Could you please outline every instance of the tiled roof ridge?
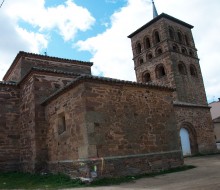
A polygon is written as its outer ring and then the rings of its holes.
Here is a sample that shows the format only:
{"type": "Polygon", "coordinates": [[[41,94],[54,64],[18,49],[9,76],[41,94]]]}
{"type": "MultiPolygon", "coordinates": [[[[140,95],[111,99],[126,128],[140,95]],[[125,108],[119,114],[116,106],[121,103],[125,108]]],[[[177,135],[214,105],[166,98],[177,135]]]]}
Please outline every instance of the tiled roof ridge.
{"type": "Polygon", "coordinates": [[[61,74],[76,76],[80,76],[85,74],[83,74],[77,73],[65,71],[57,69],[47,68],[48,67],[44,68],[46,67],[31,67],[31,69],[26,73],[27,74],[23,76],[18,82],[19,86],[31,72],[34,71],[46,72],[49,73],[47,72],[61,74]]]}
{"type": "Polygon", "coordinates": [[[37,58],[43,58],[41,57],[48,59],[60,60],[70,62],[75,62],[84,64],[92,66],[94,64],[91,62],[83,61],[79,60],[69,59],[57,57],[53,56],[43,55],[35,53],[26,52],[22,51],[19,51],[19,52],[18,56],[20,53],[21,57],[22,55],[27,56],[29,56],[37,58]]]}
{"type": "Polygon", "coordinates": [[[72,75],[79,76],[84,75],[82,74],[73,72],[65,71],[64,71],[60,69],[54,69],[46,67],[43,67],[35,66],[31,68],[31,70],[42,71],[50,72],[62,74],[72,75]]]}
{"type": "Polygon", "coordinates": [[[72,86],[77,84],[84,80],[94,80],[104,82],[119,84],[125,84],[134,86],[143,87],[157,88],[166,90],[173,91],[176,89],[168,86],[155,84],[153,83],[139,83],[131,81],[122,80],[111,78],[97,76],[87,75],[82,75],[76,78],[71,82],[65,86],[54,93],[43,101],[41,104],[44,105],[49,101],[56,97],[61,93],[67,90],[72,87],[72,86]]]}
{"type": "Polygon", "coordinates": [[[62,62],[73,63],[85,65],[90,66],[94,65],[93,64],[92,62],[88,62],[77,60],[68,59],[56,57],[45,55],[43,55],[32,53],[21,51],[19,51],[19,52],[16,56],[11,65],[6,73],[3,78],[5,80],[6,78],[11,72],[16,65],[17,61],[23,56],[31,57],[36,58],[42,59],[43,58],[45,60],[49,60],[62,62]]]}

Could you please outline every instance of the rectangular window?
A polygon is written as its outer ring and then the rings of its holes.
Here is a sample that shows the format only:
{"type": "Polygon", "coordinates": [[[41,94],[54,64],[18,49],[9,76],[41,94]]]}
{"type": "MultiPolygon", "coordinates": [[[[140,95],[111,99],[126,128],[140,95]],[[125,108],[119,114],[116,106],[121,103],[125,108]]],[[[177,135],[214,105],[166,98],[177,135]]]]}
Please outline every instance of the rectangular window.
{"type": "Polygon", "coordinates": [[[64,114],[60,114],[58,117],[58,133],[59,135],[66,131],[66,126],[65,115],[64,114]]]}

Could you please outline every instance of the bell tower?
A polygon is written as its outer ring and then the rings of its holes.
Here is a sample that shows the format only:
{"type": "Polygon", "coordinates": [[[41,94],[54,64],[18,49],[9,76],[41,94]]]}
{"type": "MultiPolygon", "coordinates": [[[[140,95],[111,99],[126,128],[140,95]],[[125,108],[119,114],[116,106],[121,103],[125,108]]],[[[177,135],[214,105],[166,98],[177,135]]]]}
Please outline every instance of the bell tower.
{"type": "Polygon", "coordinates": [[[164,13],[158,15],[154,2],[153,3],[153,19],[149,22],[128,36],[131,40],[137,82],[143,82],[141,83],[151,82],[163,85],[168,85],[177,89],[175,96],[178,101],[199,104],[207,105],[207,103],[203,81],[199,61],[197,54],[197,50],[195,46],[191,29],[193,28],[193,26],[184,22],[164,13]]]}
{"type": "Polygon", "coordinates": [[[183,155],[202,153],[211,153],[216,151],[216,147],[210,111],[207,103],[204,85],[198,57],[192,33],[193,26],[178,19],[164,13],[158,15],[154,2],[152,0],[153,10],[153,19],[128,36],[131,40],[133,55],[134,66],[137,82],[142,83],[149,83],[169,86],[175,88],[173,95],[173,106],[183,152],[183,155]],[[188,140],[187,150],[184,150],[186,143],[183,135],[187,134],[188,140]]]}

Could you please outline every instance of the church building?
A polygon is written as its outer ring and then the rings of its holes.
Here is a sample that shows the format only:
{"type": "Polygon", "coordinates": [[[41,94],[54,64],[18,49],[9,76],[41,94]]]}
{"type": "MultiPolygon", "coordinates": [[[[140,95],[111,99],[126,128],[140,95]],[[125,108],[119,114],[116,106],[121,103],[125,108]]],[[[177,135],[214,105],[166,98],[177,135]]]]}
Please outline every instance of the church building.
{"type": "Polygon", "coordinates": [[[158,15],[153,3],[154,18],[128,36],[131,40],[134,64],[137,82],[94,76],[91,73],[92,62],[85,62],[23,52],[19,52],[0,83],[0,171],[47,172],[62,172],[74,177],[106,177],[132,175],[159,171],[181,166],[184,162],[183,156],[216,152],[216,147],[210,110],[207,101],[198,57],[191,30],[193,26],[164,13],[158,15]]]}

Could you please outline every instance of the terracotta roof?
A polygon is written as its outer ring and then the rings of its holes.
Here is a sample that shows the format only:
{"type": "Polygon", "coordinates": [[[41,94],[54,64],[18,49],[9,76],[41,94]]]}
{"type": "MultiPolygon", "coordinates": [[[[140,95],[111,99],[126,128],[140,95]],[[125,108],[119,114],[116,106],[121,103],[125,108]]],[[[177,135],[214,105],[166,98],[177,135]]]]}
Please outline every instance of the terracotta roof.
{"type": "Polygon", "coordinates": [[[193,27],[193,26],[176,18],[164,13],[161,14],[153,19],[149,22],[144,25],[128,36],[128,38],[131,38],[138,33],[148,27],[162,18],[165,18],[180,24],[188,28],[192,29],[193,27]]]}
{"type": "Polygon", "coordinates": [[[6,77],[10,74],[12,70],[15,66],[18,61],[21,57],[26,57],[38,59],[44,60],[48,60],[52,61],[61,62],[71,63],[81,65],[79,64],[84,65],[91,66],[94,64],[91,62],[86,62],[77,60],[67,59],[55,57],[44,55],[37,54],[31,53],[20,51],[15,58],[9,69],[6,73],[4,77],[3,76],[4,81],[6,77]]]}
{"type": "Polygon", "coordinates": [[[140,83],[129,81],[115,79],[111,78],[94,76],[90,75],[83,75],[85,76],[80,76],[75,79],[70,83],[68,84],[64,87],[60,89],[50,96],[44,100],[44,101],[40,104],[45,105],[57,97],[70,89],[74,86],[75,86],[80,83],[86,81],[93,81],[105,83],[115,84],[119,84],[132,86],[141,87],[147,87],[160,89],[172,91],[175,91],[175,88],[172,88],[168,86],[155,84],[153,83],[140,83]]]}
{"type": "Polygon", "coordinates": [[[206,108],[210,109],[211,107],[207,105],[195,104],[185,102],[175,101],[172,103],[176,106],[179,106],[192,107],[206,108]]]}

